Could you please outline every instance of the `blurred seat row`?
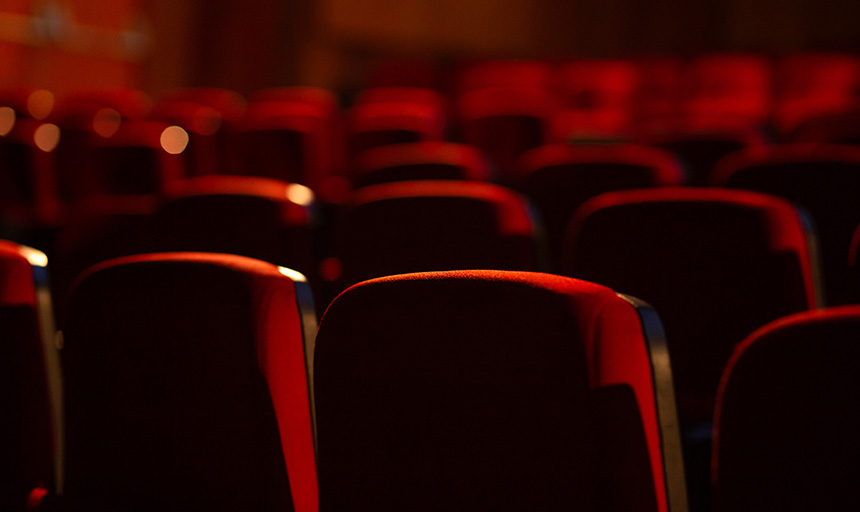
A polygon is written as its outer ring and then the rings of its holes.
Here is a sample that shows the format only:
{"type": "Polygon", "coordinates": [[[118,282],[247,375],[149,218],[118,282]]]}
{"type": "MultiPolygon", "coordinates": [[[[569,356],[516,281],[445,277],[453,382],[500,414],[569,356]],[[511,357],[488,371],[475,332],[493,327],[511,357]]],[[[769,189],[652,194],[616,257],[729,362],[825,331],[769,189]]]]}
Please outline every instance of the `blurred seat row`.
{"type": "Polygon", "coordinates": [[[797,53],[774,63],[753,55],[708,56],[686,62],[485,62],[463,66],[449,90],[382,67],[345,111],[331,92],[309,87],[270,88],[245,99],[227,90],[174,90],[153,104],[138,90],[89,91],[55,101],[47,91],[23,89],[0,93],[0,206],[3,242],[0,295],[4,318],[3,417],[14,418],[3,433],[2,508],[73,510],[286,510],[445,509],[744,510],[855,507],[858,414],[855,340],[860,312],[858,170],[860,153],[849,138],[798,135],[833,131],[799,127],[838,117],[839,134],[851,133],[856,95],[854,57],[797,53]],[[646,78],[665,84],[678,72],[666,109],[641,115],[631,105],[660,105],[646,78]],[[816,97],[787,115],[788,98],[816,97]],[[617,104],[599,99],[623,90],[626,99],[617,104]]]}

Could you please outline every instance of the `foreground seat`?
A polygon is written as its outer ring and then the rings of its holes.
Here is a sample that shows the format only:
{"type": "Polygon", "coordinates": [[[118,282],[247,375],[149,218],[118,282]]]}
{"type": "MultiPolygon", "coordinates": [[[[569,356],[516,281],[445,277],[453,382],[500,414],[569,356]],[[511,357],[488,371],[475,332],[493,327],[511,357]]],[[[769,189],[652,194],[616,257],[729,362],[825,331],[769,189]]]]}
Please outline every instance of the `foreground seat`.
{"type": "Polygon", "coordinates": [[[856,491],[856,483],[860,477],[860,438],[857,434],[860,429],[860,375],[857,371],[860,359],[860,306],[846,306],[795,315],[775,321],[750,336],[737,349],[724,373],[715,413],[714,472],[715,511],[781,510],[790,512],[812,510],[855,510],[860,508],[860,496],[856,491]]]}
{"type": "Polygon", "coordinates": [[[471,270],[400,275],[371,280],[351,287],[332,302],[322,319],[315,346],[315,382],[320,452],[321,510],[686,510],[669,366],[658,318],[647,305],[618,295],[605,287],[568,278],[540,273],[471,270]]]}
{"type": "Polygon", "coordinates": [[[60,422],[58,402],[51,401],[60,399],[58,357],[53,344],[53,319],[46,269],[47,259],[44,254],[33,249],[5,241],[0,241],[0,343],[0,453],[0,509],[15,512],[24,510],[28,493],[36,487],[54,488],[55,436],[60,422]]]}
{"type": "Polygon", "coordinates": [[[312,401],[306,368],[311,362],[310,338],[316,325],[309,292],[302,276],[291,270],[245,257],[196,253],[170,253],[114,259],[89,269],[72,290],[65,311],[63,361],[66,390],[66,448],[62,494],[70,503],[124,510],[258,511],[317,510],[317,494],[311,414],[312,401]]]}

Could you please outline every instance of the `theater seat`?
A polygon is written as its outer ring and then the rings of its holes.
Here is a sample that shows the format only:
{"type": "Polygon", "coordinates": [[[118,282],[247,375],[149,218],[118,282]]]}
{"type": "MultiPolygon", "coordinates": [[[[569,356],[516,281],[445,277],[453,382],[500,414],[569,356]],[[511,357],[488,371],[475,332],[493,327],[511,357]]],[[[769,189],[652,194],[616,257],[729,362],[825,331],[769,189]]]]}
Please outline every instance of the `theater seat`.
{"type": "Polygon", "coordinates": [[[489,183],[457,181],[414,181],[383,184],[358,189],[340,211],[334,235],[334,251],[343,273],[335,282],[337,290],[369,278],[408,272],[484,268],[507,270],[538,270],[542,268],[536,229],[524,199],[510,190],[489,183]]]}
{"type": "Polygon", "coordinates": [[[426,142],[410,144],[397,144],[375,148],[361,153],[355,159],[352,167],[351,180],[356,187],[396,181],[425,180],[463,180],[486,181],[490,176],[490,166],[486,158],[478,149],[468,145],[448,142],[426,142]]]}
{"type": "Polygon", "coordinates": [[[860,205],[853,191],[860,189],[860,147],[819,144],[782,144],[747,150],[726,157],[715,170],[713,183],[720,186],[756,191],[782,197],[807,210],[810,214],[819,238],[825,297],[828,305],[842,305],[860,301],[851,284],[850,272],[846,262],[853,230],[860,221],[860,205]]]}
{"type": "Polygon", "coordinates": [[[477,147],[484,151],[498,169],[497,181],[507,185],[519,185],[521,177],[516,174],[516,161],[522,153],[547,142],[551,116],[556,110],[556,101],[553,95],[546,89],[518,87],[499,87],[469,91],[458,96],[457,109],[459,134],[463,142],[477,147]]]}
{"type": "Polygon", "coordinates": [[[339,114],[333,94],[323,89],[297,87],[265,90],[254,96],[249,104],[247,112],[231,133],[226,143],[223,174],[257,176],[304,184],[316,190],[342,161],[342,149],[338,144],[339,114]]]}
{"type": "Polygon", "coordinates": [[[601,194],[585,203],[574,216],[569,229],[565,259],[567,275],[599,283],[638,297],[654,306],[664,321],[671,356],[680,421],[684,434],[685,457],[692,510],[706,510],[708,500],[711,421],[719,377],[736,344],[760,326],[781,316],[814,308],[819,301],[809,246],[810,240],[801,217],[792,205],[775,197],[750,192],[719,189],[657,188],[601,194]]]}
{"type": "Polygon", "coordinates": [[[53,343],[54,339],[53,318],[46,265],[48,260],[42,252],[0,239],[0,346],[0,457],[0,509],[12,512],[24,511],[29,492],[36,487],[54,488],[55,478],[54,467],[57,443],[56,435],[61,424],[59,413],[60,385],[58,357],[53,343]]]}
{"type": "Polygon", "coordinates": [[[309,372],[315,317],[304,278],[294,271],[245,257],[196,253],[169,253],[115,259],[92,268],[78,281],[66,304],[62,358],[65,379],[66,439],[63,497],[70,502],[121,510],[255,511],[317,510],[317,495],[309,372]]]}
{"type": "Polygon", "coordinates": [[[647,305],[594,284],[549,274],[481,270],[396,275],[372,280],[351,287],[333,301],[322,319],[315,346],[315,385],[317,402],[321,510],[686,510],[668,363],[658,318],[647,305]]]}
{"type": "Polygon", "coordinates": [[[630,144],[588,145],[550,144],[526,152],[519,161],[520,171],[525,178],[524,192],[536,205],[543,221],[554,267],[560,271],[563,242],[567,225],[575,210],[587,200],[601,193],[618,190],[677,185],[683,184],[684,175],[680,163],[671,153],[655,148],[630,144]]]}
{"type": "Polygon", "coordinates": [[[715,411],[714,473],[714,512],[776,510],[789,512],[815,510],[857,510],[860,506],[856,483],[860,477],[860,438],[857,434],[860,429],[860,375],[857,371],[860,360],[860,306],[846,306],[799,314],[778,320],[755,332],[738,347],[724,373],[715,411]]]}

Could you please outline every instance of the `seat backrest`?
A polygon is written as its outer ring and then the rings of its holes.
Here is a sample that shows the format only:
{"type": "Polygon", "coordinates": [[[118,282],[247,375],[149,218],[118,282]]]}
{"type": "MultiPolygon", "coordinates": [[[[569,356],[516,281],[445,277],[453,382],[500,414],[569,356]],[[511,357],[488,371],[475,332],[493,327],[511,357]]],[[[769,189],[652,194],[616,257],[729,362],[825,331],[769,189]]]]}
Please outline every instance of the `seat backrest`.
{"type": "Polygon", "coordinates": [[[519,161],[521,172],[525,179],[524,191],[537,207],[546,230],[547,239],[554,265],[559,269],[565,231],[570,218],[578,207],[587,200],[601,193],[618,190],[677,185],[681,185],[684,177],[679,161],[670,153],[660,149],[630,144],[579,146],[567,144],[553,144],[539,147],[524,154],[519,161]]]}
{"type": "Polygon", "coordinates": [[[468,145],[448,142],[425,142],[412,144],[397,144],[371,149],[359,154],[353,161],[351,180],[356,187],[396,181],[423,180],[468,180],[487,181],[490,175],[489,163],[486,158],[478,149],[468,145]]]}
{"type": "Polygon", "coordinates": [[[802,313],[778,320],[755,332],[738,347],[724,373],[715,413],[714,476],[714,511],[787,510],[853,510],[860,507],[856,486],[860,473],[857,461],[860,454],[860,407],[860,374],[856,371],[860,360],[860,307],[854,305],[802,313]]]}
{"type": "Polygon", "coordinates": [[[459,134],[463,142],[473,145],[482,149],[496,166],[498,173],[497,180],[505,184],[517,184],[520,177],[516,175],[516,161],[522,153],[547,142],[551,116],[555,111],[556,99],[548,89],[515,87],[498,87],[469,91],[460,95],[457,100],[457,118],[459,134]]]}
{"type": "Polygon", "coordinates": [[[540,263],[535,227],[524,199],[507,189],[489,183],[457,181],[416,181],[381,184],[358,189],[343,207],[335,233],[335,255],[341,262],[343,274],[340,289],[368,278],[408,272],[478,268],[510,270],[539,270],[540,263]]]}
{"type": "Polygon", "coordinates": [[[347,147],[350,159],[361,152],[372,148],[394,144],[441,141],[445,138],[446,114],[442,106],[431,103],[395,98],[389,101],[379,101],[359,103],[350,108],[347,135],[347,147]]]}
{"type": "Polygon", "coordinates": [[[85,500],[131,510],[317,510],[317,496],[309,368],[312,364],[310,341],[315,324],[310,295],[302,276],[294,271],[245,257],[197,253],[168,253],[114,259],[91,268],[78,281],[66,303],[62,357],[66,389],[66,438],[64,495],[70,500],[85,500]]]}
{"type": "Polygon", "coordinates": [[[89,169],[92,174],[92,189],[87,191],[87,195],[121,194],[140,195],[153,195],[162,193],[167,190],[170,184],[186,177],[185,162],[181,155],[187,147],[189,139],[187,132],[179,127],[156,121],[133,121],[122,121],[117,131],[109,137],[94,137],[92,143],[91,164],[89,169]]]}
{"type": "Polygon", "coordinates": [[[57,401],[60,395],[57,356],[53,344],[53,320],[47,280],[47,258],[39,251],[7,241],[0,241],[0,362],[0,446],[0,507],[4,510],[23,510],[28,493],[38,486],[54,487],[55,481],[54,463],[57,440],[54,435],[61,423],[57,401]]]}
{"type": "Polygon", "coordinates": [[[684,445],[684,459],[691,509],[700,510],[708,505],[711,420],[720,375],[735,345],[762,324],[785,315],[817,306],[817,287],[809,250],[810,240],[800,215],[789,203],[774,197],[742,191],[669,187],[605,193],[585,203],[575,214],[569,230],[565,259],[567,275],[596,282],[647,301],[659,312],[666,330],[684,445]]]}
{"type": "Polygon", "coordinates": [[[714,183],[726,187],[756,191],[782,197],[805,209],[810,214],[819,238],[825,297],[829,305],[854,303],[860,299],[851,286],[847,257],[854,228],[860,223],[860,205],[852,191],[860,189],[860,148],[848,146],[805,144],[784,144],[752,149],[729,156],[715,169],[714,183]]]}
{"type": "MultiPolygon", "coordinates": [[[[521,272],[469,270],[399,275],[370,280],[349,288],[331,303],[321,322],[315,346],[315,382],[319,439],[321,509],[428,510],[455,509],[540,510],[667,510],[667,482],[677,483],[677,471],[663,479],[671,453],[678,445],[677,433],[663,427],[674,423],[670,388],[662,404],[654,389],[664,389],[667,368],[648,344],[661,337],[659,322],[647,306],[622,297],[605,287],[555,275],[521,272]]],[[[671,510],[683,510],[683,476],[670,493],[671,510]]]]}
{"type": "Polygon", "coordinates": [[[754,330],[774,318],[816,307],[816,294],[807,233],[799,214],[790,204],[777,198],[748,192],[719,189],[660,188],[606,193],[587,202],[576,213],[570,226],[565,257],[567,275],[599,283],[643,299],[655,307],[666,325],[682,422],[710,422],[719,376],[735,345],[754,330]]]}
{"type": "Polygon", "coordinates": [[[153,216],[149,251],[193,251],[237,254],[258,259],[300,271],[312,280],[315,273],[314,246],[312,229],[313,221],[314,194],[307,187],[277,180],[244,176],[207,176],[183,181],[166,195],[153,216]]]}
{"type": "Polygon", "coordinates": [[[331,93],[322,89],[310,88],[286,88],[263,91],[249,104],[247,112],[229,136],[226,144],[223,174],[259,176],[303,184],[315,189],[342,161],[342,149],[338,143],[339,113],[331,93]]]}

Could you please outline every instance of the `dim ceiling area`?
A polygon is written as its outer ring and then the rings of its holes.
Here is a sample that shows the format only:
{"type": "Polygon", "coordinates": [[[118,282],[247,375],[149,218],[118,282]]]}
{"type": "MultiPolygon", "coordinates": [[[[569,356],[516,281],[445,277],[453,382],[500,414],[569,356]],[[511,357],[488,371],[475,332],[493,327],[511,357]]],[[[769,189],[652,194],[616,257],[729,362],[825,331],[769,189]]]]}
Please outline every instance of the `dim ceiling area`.
{"type": "Polygon", "coordinates": [[[29,85],[58,91],[97,86],[131,86],[156,94],[178,86],[201,85],[229,88],[244,93],[275,85],[307,84],[345,91],[362,86],[372,65],[382,59],[410,59],[437,64],[487,57],[545,58],[549,59],[623,57],[670,54],[683,56],[720,51],[752,51],[775,55],[806,50],[860,52],[856,20],[860,18],[860,3],[853,0],[727,0],[680,1],[676,0],[368,0],[135,0],[3,0],[0,4],[0,86],[29,85]]]}

